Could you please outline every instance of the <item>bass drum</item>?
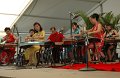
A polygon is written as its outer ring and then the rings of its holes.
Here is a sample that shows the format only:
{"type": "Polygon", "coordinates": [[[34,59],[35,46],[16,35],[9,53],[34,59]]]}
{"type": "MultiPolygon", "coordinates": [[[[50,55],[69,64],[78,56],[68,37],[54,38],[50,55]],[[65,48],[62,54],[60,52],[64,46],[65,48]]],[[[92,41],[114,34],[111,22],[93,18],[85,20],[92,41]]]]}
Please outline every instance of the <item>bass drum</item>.
{"type": "Polygon", "coordinates": [[[3,64],[8,64],[9,60],[7,53],[8,52],[2,51],[0,54],[0,62],[3,64]]]}

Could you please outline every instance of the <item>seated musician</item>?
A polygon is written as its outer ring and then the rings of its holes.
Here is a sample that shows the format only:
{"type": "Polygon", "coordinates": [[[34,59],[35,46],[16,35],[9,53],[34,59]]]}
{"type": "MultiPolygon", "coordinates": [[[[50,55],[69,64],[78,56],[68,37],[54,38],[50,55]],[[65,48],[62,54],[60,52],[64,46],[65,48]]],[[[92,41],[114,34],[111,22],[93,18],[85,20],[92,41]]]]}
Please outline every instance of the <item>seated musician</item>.
{"type": "MultiPolygon", "coordinates": [[[[103,58],[104,56],[102,52],[102,48],[104,44],[104,32],[103,28],[101,24],[98,20],[99,20],[99,15],[95,13],[89,17],[90,22],[94,25],[92,28],[86,31],[88,34],[89,35],[90,35],[97,38],[101,40],[100,42],[96,42],[95,45],[92,43],[89,44],[88,48],[93,50],[94,49],[93,53],[94,51],[95,53],[94,54],[94,58],[93,56],[92,60],[99,60],[100,56],[99,58],[100,54],[103,58]],[[96,50],[95,48],[96,46],[96,50]]],[[[91,61],[90,54],[88,56],[89,59],[87,60],[91,61]]]]}
{"type": "MultiPolygon", "coordinates": [[[[3,49],[2,53],[0,55],[0,62],[5,63],[3,64],[8,63],[12,63],[14,61],[14,57],[16,50],[15,52],[15,47],[8,47],[4,46],[3,49]],[[3,60],[4,58],[4,62],[3,60]],[[7,54],[6,55],[6,53],[7,53],[7,54]]],[[[14,44],[15,41],[17,41],[17,39],[13,34],[11,31],[12,30],[8,27],[7,27],[3,30],[6,32],[6,36],[3,37],[2,42],[14,44]]],[[[12,46],[12,45],[11,44],[11,46],[12,46]]]]}
{"type": "Polygon", "coordinates": [[[32,41],[34,39],[32,38],[35,33],[34,29],[30,29],[29,32],[29,36],[28,34],[25,38],[25,41],[29,42],[27,41],[32,41]]]}
{"type": "MultiPolygon", "coordinates": [[[[112,25],[106,25],[105,39],[105,40],[109,40],[114,39],[117,37],[119,37],[119,36],[118,32],[114,29],[113,30],[112,25]]],[[[112,52],[113,48],[114,50],[117,45],[117,43],[111,43],[113,42],[109,43],[105,43],[105,48],[107,52],[108,58],[106,58],[106,60],[111,61],[113,61],[112,58],[114,54],[114,52],[112,52]]]]}
{"type": "MultiPolygon", "coordinates": [[[[29,60],[28,65],[36,65],[37,63],[36,53],[42,48],[38,45],[34,45],[30,47],[25,50],[25,56],[26,60],[29,60]]],[[[44,41],[45,36],[45,32],[42,28],[40,24],[37,22],[33,24],[35,25],[34,26],[35,34],[31,37],[31,41],[44,41]]]]}
{"type": "MultiPolygon", "coordinates": [[[[25,42],[29,42],[33,41],[33,36],[35,33],[34,29],[30,29],[29,32],[29,33],[25,38],[25,42]]],[[[25,52],[25,60],[29,60],[29,58],[30,52],[25,52]]],[[[25,49],[31,47],[31,45],[27,45],[29,46],[24,47],[25,49]]]]}
{"type": "MultiPolygon", "coordinates": [[[[52,33],[48,38],[49,41],[56,42],[62,42],[64,37],[63,34],[62,34],[58,32],[57,32],[55,27],[51,27],[50,30],[52,33]]],[[[53,59],[57,64],[59,61],[59,57],[60,53],[59,55],[60,49],[60,47],[56,47],[58,46],[54,47],[52,53],[53,51],[52,55],[53,53],[53,59]]]]}

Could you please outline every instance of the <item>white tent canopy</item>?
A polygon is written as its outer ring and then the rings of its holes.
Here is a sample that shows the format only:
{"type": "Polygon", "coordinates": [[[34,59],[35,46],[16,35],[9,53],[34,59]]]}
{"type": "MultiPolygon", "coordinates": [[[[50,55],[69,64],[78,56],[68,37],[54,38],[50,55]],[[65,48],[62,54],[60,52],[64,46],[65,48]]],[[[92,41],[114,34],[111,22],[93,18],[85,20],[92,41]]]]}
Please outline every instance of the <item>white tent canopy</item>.
{"type": "Polygon", "coordinates": [[[33,2],[21,17],[17,22],[16,25],[19,31],[19,32],[23,32],[24,33],[28,32],[30,28],[33,28],[33,24],[34,22],[38,22],[42,25],[43,29],[47,32],[49,32],[49,30],[51,26],[55,26],[58,29],[62,28],[63,26],[66,31],[70,28],[69,12],[82,11],[87,12],[102,1],[104,0],[34,0],[33,2]]]}
{"type": "Polygon", "coordinates": [[[0,27],[0,32],[4,31],[4,28],[7,27],[12,27],[14,24],[24,12],[26,10],[33,0],[11,0],[13,1],[7,0],[0,0],[0,25],[1,29],[0,27]]]}

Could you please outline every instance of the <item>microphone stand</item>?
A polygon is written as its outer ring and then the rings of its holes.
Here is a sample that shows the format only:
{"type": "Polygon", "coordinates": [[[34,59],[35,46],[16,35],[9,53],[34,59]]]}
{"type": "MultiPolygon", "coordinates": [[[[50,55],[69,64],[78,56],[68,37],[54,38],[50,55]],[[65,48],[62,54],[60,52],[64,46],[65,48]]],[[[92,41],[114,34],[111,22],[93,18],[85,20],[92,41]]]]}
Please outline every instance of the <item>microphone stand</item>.
{"type": "Polygon", "coordinates": [[[85,52],[86,60],[86,66],[83,68],[78,70],[81,71],[96,71],[96,69],[89,67],[88,60],[88,46],[89,42],[88,38],[88,34],[85,34],[85,48],[86,54],[85,52]]]}
{"type": "MultiPolygon", "coordinates": [[[[72,36],[72,23],[73,17],[72,19],[73,14],[72,13],[68,13],[70,14],[70,27],[71,25],[70,29],[71,27],[70,33],[71,38],[72,36]]],[[[73,52],[74,48],[73,46],[72,52],[72,56],[71,59],[72,57],[71,62],[71,67],[73,65],[74,61],[75,61],[73,52]]],[[[72,37],[72,41],[71,45],[75,46],[74,45],[73,42],[73,38],[72,37]]]]}
{"type": "Polygon", "coordinates": [[[18,36],[18,41],[17,41],[17,60],[16,60],[16,66],[19,66],[18,62],[19,63],[19,60],[18,59],[21,59],[19,58],[19,43],[21,42],[21,38],[19,36],[18,28],[16,27],[16,25],[14,25],[13,33],[16,30],[17,33],[17,36],[18,36]],[[20,39],[19,38],[20,38],[20,39]]]}
{"type": "MultiPolygon", "coordinates": [[[[72,56],[71,67],[75,61],[74,50],[76,47],[76,44],[73,43],[74,42],[74,38],[73,37],[72,40],[71,46],[72,44],[73,46],[72,52],[72,56]]],[[[77,18],[78,17],[80,16],[78,15],[74,15],[74,14],[70,12],[69,15],[70,13],[70,23],[71,29],[70,34],[72,38],[72,25],[72,20],[77,18]],[[72,17],[73,17],[73,18],[72,19],[72,17]]],[[[75,50],[75,51],[76,51],[77,50],[75,50]]]]}
{"type": "Polygon", "coordinates": [[[72,35],[72,14],[70,12],[70,30],[71,28],[70,32],[71,37],[72,35]]]}

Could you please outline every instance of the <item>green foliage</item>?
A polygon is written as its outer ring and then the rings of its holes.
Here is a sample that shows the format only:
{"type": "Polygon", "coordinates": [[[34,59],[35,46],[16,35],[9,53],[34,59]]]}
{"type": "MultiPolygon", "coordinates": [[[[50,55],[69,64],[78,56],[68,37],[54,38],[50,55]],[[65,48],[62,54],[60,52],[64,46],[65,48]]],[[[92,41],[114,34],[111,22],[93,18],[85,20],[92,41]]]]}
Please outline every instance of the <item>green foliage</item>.
{"type": "Polygon", "coordinates": [[[87,27],[85,28],[88,29],[92,28],[93,25],[92,24],[89,19],[89,18],[86,13],[82,12],[83,11],[79,11],[75,13],[75,14],[80,16],[84,21],[87,27]]]}
{"type": "Polygon", "coordinates": [[[118,26],[120,18],[120,14],[115,16],[112,12],[113,11],[106,13],[105,13],[102,15],[101,16],[99,22],[100,20],[100,22],[103,26],[108,25],[110,25],[115,29],[119,30],[119,26],[118,26]]]}
{"type": "MultiPolygon", "coordinates": [[[[104,13],[101,15],[100,16],[99,22],[104,26],[107,25],[112,25],[112,27],[116,29],[120,29],[120,26],[118,26],[120,18],[120,14],[115,16],[112,12],[111,10],[110,12],[106,13],[104,13]]],[[[89,18],[86,13],[85,13],[81,11],[77,11],[76,13],[75,11],[75,14],[80,16],[85,23],[87,27],[85,28],[88,29],[89,29],[93,26],[89,19],[89,18]]]]}

